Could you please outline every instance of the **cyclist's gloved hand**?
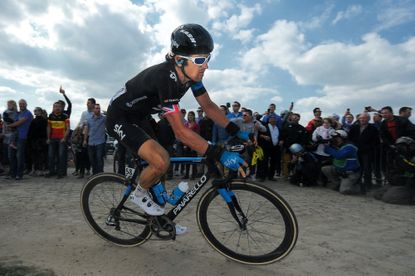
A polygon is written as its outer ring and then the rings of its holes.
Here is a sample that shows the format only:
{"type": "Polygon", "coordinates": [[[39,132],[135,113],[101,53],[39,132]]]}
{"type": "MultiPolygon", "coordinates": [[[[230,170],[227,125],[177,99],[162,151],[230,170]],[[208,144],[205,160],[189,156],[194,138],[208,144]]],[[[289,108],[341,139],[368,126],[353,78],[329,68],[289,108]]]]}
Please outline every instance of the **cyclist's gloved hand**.
{"type": "Polygon", "coordinates": [[[223,165],[229,169],[234,170],[234,171],[238,170],[240,166],[242,166],[245,162],[245,160],[241,158],[241,157],[238,153],[234,152],[224,151],[221,155],[219,160],[223,165]]]}
{"type": "Polygon", "coordinates": [[[238,170],[238,168],[242,165],[246,165],[245,161],[241,157],[238,153],[225,151],[221,146],[216,145],[212,145],[210,144],[205,154],[206,157],[209,163],[214,163],[215,161],[219,161],[226,167],[232,170],[238,170]]]}

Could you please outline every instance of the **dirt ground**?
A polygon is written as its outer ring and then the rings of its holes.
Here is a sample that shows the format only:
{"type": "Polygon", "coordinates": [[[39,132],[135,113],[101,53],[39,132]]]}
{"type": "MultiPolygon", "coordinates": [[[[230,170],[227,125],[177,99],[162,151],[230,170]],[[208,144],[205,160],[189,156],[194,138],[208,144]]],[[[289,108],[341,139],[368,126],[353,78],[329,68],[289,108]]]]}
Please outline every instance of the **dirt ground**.
{"type": "MultiPolygon", "coordinates": [[[[345,196],[333,191],[322,188],[302,188],[290,185],[282,181],[264,183],[279,193],[289,202],[297,217],[299,226],[299,238],[296,246],[289,256],[274,264],[263,266],[251,266],[239,264],[228,260],[211,248],[199,232],[195,218],[196,200],[178,217],[178,222],[189,227],[190,232],[174,241],[158,241],[152,240],[139,247],[125,248],[118,247],[99,238],[94,233],[85,222],[80,210],[80,190],[85,181],[70,176],[62,180],[26,176],[21,182],[0,179],[0,275],[415,275],[415,207],[387,205],[368,196],[345,196]]],[[[74,169],[68,169],[70,175],[74,169]]]]}

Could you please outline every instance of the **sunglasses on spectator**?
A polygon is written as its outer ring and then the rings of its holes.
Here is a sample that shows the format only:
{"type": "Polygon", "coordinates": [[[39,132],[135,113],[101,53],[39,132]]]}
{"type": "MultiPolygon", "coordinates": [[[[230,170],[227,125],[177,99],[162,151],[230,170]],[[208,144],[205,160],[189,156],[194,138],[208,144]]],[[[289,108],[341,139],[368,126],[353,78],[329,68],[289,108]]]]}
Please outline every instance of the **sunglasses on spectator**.
{"type": "Polygon", "coordinates": [[[211,55],[206,56],[208,57],[198,56],[194,57],[188,56],[180,56],[183,57],[185,59],[190,60],[195,64],[199,66],[201,66],[206,63],[208,63],[211,57],[211,55]]]}

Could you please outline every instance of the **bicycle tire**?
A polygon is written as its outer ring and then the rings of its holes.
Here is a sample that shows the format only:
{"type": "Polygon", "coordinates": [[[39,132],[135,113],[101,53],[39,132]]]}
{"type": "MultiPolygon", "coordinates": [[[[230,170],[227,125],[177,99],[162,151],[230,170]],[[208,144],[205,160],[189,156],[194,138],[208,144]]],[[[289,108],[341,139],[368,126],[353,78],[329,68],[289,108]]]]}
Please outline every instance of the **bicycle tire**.
{"type": "MultiPolygon", "coordinates": [[[[269,264],[280,260],[285,257],[291,252],[295,245],[298,237],[298,224],[294,213],[286,201],[277,193],[262,185],[252,182],[241,180],[233,180],[230,184],[230,188],[235,194],[243,210],[248,218],[247,230],[241,230],[229,212],[217,205],[224,204],[228,210],[226,203],[220,195],[216,187],[211,187],[202,195],[197,208],[197,220],[199,228],[203,236],[214,249],[226,257],[240,263],[255,265],[260,265],[269,264]],[[261,224],[260,220],[251,219],[249,216],[255,214],[260,215],[260,212],[254,211],[249,215],[250,201],[247,209],[245,208],[247,203],[240,199],[245,195],[247,201],[257,197],[263,200],[259,205],[258,209],[268,201],[268,205],[275,207],[276,210],[268,210],[268,213],[277,218],[277,213],[282,217],[284,233],[281,243],[266,252],[256,255],[248,254],[251,250],[249,239],[251,236],[253,241],[252,245],[261,250],[263,246],[272,245],[273,240],[261,244],[252,237],[255,235],[265,238],[280,234],[278,230],[269,234],[262,231],[271,231],[272,223],[264,221],[262,226],[264,230],[253,229],[255,223],[261,224]],[[226,242],[231,239],[234,232],[238,231],[238,227],[240,233],[236,249],[230,249],[226,242]],[[239,244],[242,234],[247,236],[249,252],[235,252],[238,250],[243,250],[239,244]],[[223,221],[215,223],[212,221],[216,215],[221,219],[227,219],[223,216],[230,216],[232,222],[223,221]],[[225,233],[232,231],[233,226],[236,230],[224,241],[225,233]],[[221,233],[215,233],[214,228],[217,227],[221,233]],[[222,231],[227,227],[231,227],[229,231],[222,231]]],[[[274,227],[283,228],[277,222],[274,227]]]]}
{"type": "MultiPolygon", "coordinates": [[[[133,234],[115,230],[115,226],[109,226],[105,224],[105,214],[107,214],[107,218],[111,209],[109,206],[115,207],[121,200],[123,192],[122,192],[126,187],[124,177],[120,175],[111,173],[101,173],[90,178],[84,186],[81,192],[81,209],[85,219],[88,224],[97,235],[105,240],[124,247],[131,247],[141,245],[149,239],[152,233],[148,224],[144,225],[140,224],[143,229],[133,234]],[[112,182],[121,192],[118,199],[115,198],[115,192],[113,192],[113,196],[114,202],[111,204],[108,200],[104,201],[100,196],[99,199],[108,211],[103,213],[100,217],[91,211],[91,207],[92,203],[91,200],[94,196],[93,192],[97,192],[98,194],[102,191],[94,191],[94,189],[100,189],[104,192],[104,188],[98,188],[103,185],[108,182],[107,188],[112,182]],[[114,236],[114,233],[128,235],[128,238],[114,236]]],[[[132,210],[135,206],[135,205],[127,200],[126,204],[130,204],[132,210]]],[[[129,216],[133,213],[126,211],[122,215],[129,216]]],[[[124,222],[126,223],[123,227],[128,229],[126,224],[130,222],[124,222]]],[[[137,213],[144,214],[138,209],[137,213]]],[[[134,212],[133,215],[137,215],[134,212]]]]}

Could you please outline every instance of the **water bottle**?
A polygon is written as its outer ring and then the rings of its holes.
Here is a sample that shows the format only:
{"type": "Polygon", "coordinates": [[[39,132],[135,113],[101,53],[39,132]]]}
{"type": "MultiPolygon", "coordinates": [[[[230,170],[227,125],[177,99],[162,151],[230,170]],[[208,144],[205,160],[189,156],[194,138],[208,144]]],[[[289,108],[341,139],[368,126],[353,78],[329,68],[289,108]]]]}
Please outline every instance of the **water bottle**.
{"type": "Polygon", "coordinates": [[[187,192],[188,188],[188,183],[186,182],[180,182],[173,190],[171,194],[167,199],[167,203],[168,202],[173,205],[176,205],[185,193],[187,192]]]}

